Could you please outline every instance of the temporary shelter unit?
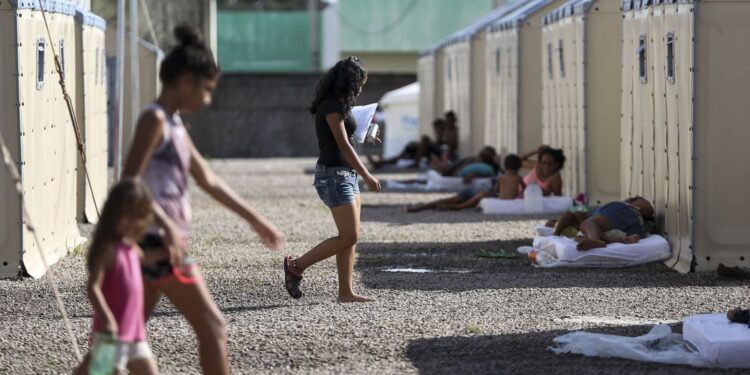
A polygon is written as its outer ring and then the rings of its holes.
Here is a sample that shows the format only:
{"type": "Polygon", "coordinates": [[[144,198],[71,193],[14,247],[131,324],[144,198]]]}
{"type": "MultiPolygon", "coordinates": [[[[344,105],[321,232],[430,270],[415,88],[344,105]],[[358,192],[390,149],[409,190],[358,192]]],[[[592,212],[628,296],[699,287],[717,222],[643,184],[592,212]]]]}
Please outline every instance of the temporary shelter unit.
{"type": "Polygon", "coordinates": [[[470,25],[445,39],[441,44],[444,54],[443,71],[445,86],[444,95],[445,111],[452,110],[457,114],[459,121],[459,149],[463,155],[474,154],[486,145],[494,146],[486,137],[485,124],[487,120],[488,82],[486,43],[487,39],[488,26],[508,14],[519,6],[522,2],[508,2],[470,25]]]}
{"type": "MultiPolygon", "coordinates": [[[[75,53],[76,49],[75,26],[75,7],[67,1],[45,1],[41,3],[46,12],[52,40],[48,37],[39,1],[0,1],[0,45],[8,46],[0,56],[0,111],[4,117],[0,130],[20,171],[26,204],[47,260],[50,264],[60,259],[67,251],[83,242],[76,223],[77,174],[76,168],[78,156],[74,132],[54,62],[53,49],[59,54],[69,92],[74,103],[76,99],[75,53]]],[[[16,277],[23,270],[34,277],[41,277],[45,271],[37,244],[22,222],[22,209],[8,175],[4,170],[0,175],[0,200],[3,208],[0,214],[0,277],[16,277]]]]}
{"type": "Polygon", "coordinates": [[[82,139],[85,144],[86,164],[91,184],[91,189],[87,180],[81,158],[78,159],[78,188],[77,213],[79,222],[97,223],[98,219],[97,206],[100,210],[106,198],[108,183],[108,123],[107,82],[105,40],[106,21],[93,13],[80,9],[76,12],[76,80],[77,116],[82,139]]]}
{"type": "MultiPolygon", "coordinates": [[[[134,108],[130,99],[132,97],[131,60],[130,48],[125,48],[123,88],[124,92],[123,111],[123,147],[122,154],[123,164],[129,150],[135,130],[136,122],[141,110],[155,101],[161,88],[159,77],[159,69],[164,53],[155,46],[139,37],[139,72],[140,76],[139,85],[140,108],[134,108]]],[[[116,56],[117,36],[116,30],[109,28],[106,34],[106,54],[111,57],[116,56]]],[[[113,104],[112,109],[116,114],[118,101],[116,92],[109,92],[109,99],[113,104]]],[[[130,37],[129,32],[125,39],[125,45],[130,46],[130,37]]]]}
{"type": "Polygon", "coordinates": [[[419,138],[419,112],[420,84],[416,82],[389,92],[384,95],[378,103],[382,106],[385,114],[385,124],[383,144],[383,157],[387,158],[397,156],[404,148],[409,143],[419,138]]]}
{"type": "Polygon", "coordinates": [[[494,54],[495,68],[490,75],[489,106],[489,126],[494,128],[487,133],[496,137],[494,141],[490,140],[498,149],[501,154],[524,152],[538,147],[542,140],[542,67],[541,46],[542,34],[541,15],[546,14],[563,4],[564,0],[530,0],[489,26],[489,33],[487,39],[488,54],[494,54]]]}
{"type": "Polygon", "coordinates": [[[750,174],[743,173],[743,158],[741,153],[750,137],[750,127],[742,125],[747,121],[746,99],[750,94],[750,49],[744,47],[749,31],[750,1],[651,2],[644,2],[623,1],[622,83],[623,87],[621,124],[622,144],[622,195],[641,195],[653,202],[657,212],[658,224],[670,242],[673,256],[666,264],[682,272],[715,270],[718,264],[747,266],[750,259],[750,242],[745,225],[750,202],[742,198],[745,188],[750,182],[750,174]]]}
{"type": "Polygon", "coordinates": [[[573,196],[581,192],[587,193],[590,203],[597,205],[620,198],[620,162],[619,158],[620,126],[619,121],[621,90],[620,74],[621,37],[622,27],[620,7],[620,0],[572,0],[543,17],[542,54],[543,75],[542,80],[542,139],[544,144],[563,149],[567,159],[562,175],[564,195],[573,196]]]}

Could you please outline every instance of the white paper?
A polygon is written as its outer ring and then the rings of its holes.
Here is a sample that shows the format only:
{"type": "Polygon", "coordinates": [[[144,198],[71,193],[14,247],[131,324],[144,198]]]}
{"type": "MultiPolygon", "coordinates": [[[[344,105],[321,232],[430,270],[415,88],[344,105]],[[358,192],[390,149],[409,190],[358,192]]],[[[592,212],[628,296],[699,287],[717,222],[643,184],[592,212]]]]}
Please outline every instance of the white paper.
{"type": "Polygon", "coordinates": [[[372,121],[376,111],[377,103],[367,105],[363,106],[356,106],[351,109],[351,115],[354,119],[357,125],[356,129],[354,133],[354,137],[357,143],[364,143],[366,136],[368,127],[372,121]]]}

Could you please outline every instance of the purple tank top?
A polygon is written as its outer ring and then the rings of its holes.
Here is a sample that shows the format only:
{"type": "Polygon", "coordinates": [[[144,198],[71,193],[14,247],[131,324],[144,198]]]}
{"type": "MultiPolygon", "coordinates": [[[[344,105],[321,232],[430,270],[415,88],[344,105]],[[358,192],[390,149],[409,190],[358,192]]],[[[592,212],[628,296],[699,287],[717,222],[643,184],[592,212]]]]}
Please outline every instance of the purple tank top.
{"type": "MultiPolygon", "coordinates": [[[[155,200],[170,218],[175,222],[187,238],[191,217],[188,183],[190,172],[191,156],[188,135],[180,117],[176,114],[170,116],[159,104],[155,103],[148,107],[146,111],[161,111],[168,120],[164,129],[163,142],[154,151],[149,161],[143,177],[155,200]]],[[[149,233],[158,233],[158,229],[155,225],[149,229],[149,233]]]]}
{"type": "MultiPolygon", "coordinates": [[[[116,242],[115,247],[115,261],[111,268],[107,269],[101,288],[107,304],[113,314],[118,326],[118,339],[122,342],[136,342],[145,341],[144,293],[139,250],[134,246],[116,242]]],[[[93,330],[100,331],[104,328],[100,316],[94,314],[93,330]]]]}

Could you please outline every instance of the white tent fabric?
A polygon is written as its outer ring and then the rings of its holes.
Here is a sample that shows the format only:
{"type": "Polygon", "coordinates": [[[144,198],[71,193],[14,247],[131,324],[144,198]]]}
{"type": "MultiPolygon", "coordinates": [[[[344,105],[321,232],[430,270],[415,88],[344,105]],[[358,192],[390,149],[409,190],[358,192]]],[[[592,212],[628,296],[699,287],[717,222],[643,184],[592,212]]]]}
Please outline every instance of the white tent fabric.
{"type": "Polygon", "coordinates": [[[418,140],[419,134],[419,98],[420,88],[419,83],[416,82],[389,92],[382,97],[379,103],[383,108],[385,120],[383,156],[387,158],[398,155],[409,142],[418,140]]]}

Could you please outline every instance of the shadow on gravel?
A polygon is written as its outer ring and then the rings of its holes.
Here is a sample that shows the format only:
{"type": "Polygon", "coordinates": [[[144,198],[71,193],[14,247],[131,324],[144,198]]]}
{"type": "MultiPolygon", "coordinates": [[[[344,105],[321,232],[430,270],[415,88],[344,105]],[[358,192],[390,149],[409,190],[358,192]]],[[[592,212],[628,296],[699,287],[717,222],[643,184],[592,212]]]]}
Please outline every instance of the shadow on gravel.
{"type": "Polygon", "coordinates": [[[373,222],[390,223],[396,225],[406,225],[420,223],[485,223],[527,220],[532,220],[543,222],[547,220],[556,218],[556,215],[487,215],[476,209],[470,209],[458,211],[440,211],[432,210],[415,213],[410,213],[404,212],[405,204],[362,204],[361,221],[366,222],[373,222]]]}
{"type": "MultiPolygon", "coordinates": [[[[613,358],[595,358],[569,354],[557,355],[547,349],[552,345],[553,338],[569,332],[561,330],[490,336],[459,336],[417,339],[410,342],[405,351],[406,356],[421,374],[603,374],[643,373],[648,374],[685,374],[718,373],[719,370],[702,369],[680,366],[649,363],[613,358]]],[[[587,331],[628,336],[637,336],[647,333],[653,326],[638,325],[638,326],[588,328],[587,331]]],[[[471,327],[476,330],[482,327],[471,327]]],[[[677,331],[681,331],[681,327],[677,327],[677,331]]]]}
{"type": "Polygon", "coordinates": [[[358,243],[358,256],[356,266],[365,285],[370,288],[381,289],[434,291],[441,290],[458,292],[484,289],[571,288],[688,287],[694,286],[713,287],[729,287],[747,285],[741,281],[722,279],[712,273],[680,274],[660,263],[656,263],[623,269],[543,269],[532,267],[523,255],[513,259],[478,258],[475,253],[481,249],[495,251],[502,250],[514,252],[517,247],[528,243],[528,239],[509,241],[495,241],[444,243],[358,243]],[[385,272],[392,268],[427,269],[435,272],[420,273],[412,272],[385,272]]]}

